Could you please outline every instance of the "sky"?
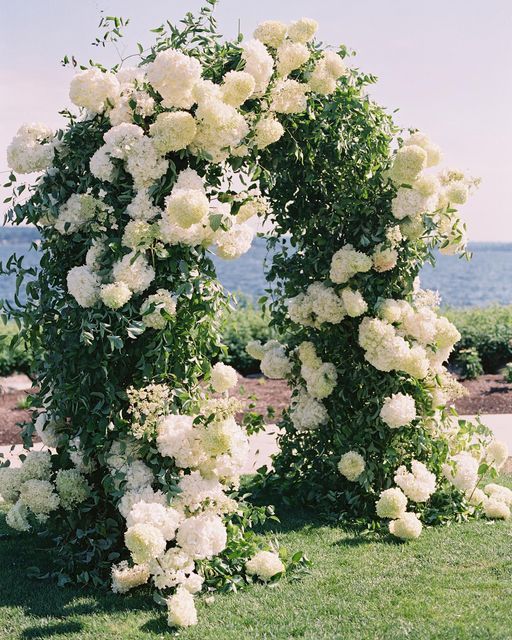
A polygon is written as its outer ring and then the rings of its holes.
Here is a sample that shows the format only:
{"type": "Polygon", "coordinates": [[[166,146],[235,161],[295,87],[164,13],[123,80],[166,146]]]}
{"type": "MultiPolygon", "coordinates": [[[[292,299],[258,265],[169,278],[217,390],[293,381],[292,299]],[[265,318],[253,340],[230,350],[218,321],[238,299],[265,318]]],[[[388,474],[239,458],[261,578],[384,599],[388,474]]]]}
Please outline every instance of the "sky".
{"type": "MultiPolygon", "coordinates": [[[[482,180],[480,188],[463,210],[471,241],[512,241],[512,199],[510,195],[512,179],[512,86],[510,73],[512,66],[512,0],[328,0],[261,0],[255,1],[221,0],[216,12],[221,31],[228,38],[237,35],[239,25],[248,38],[258,23],[269,18],[289,22],[304,16],[316,19],[320,24],[318,36],[326,44],[344,44],[358,52],[350,64],[378,76],[379,81],[371,90],[372,97],[390,110],[399,109],[395,117],[399,125],[421,129],[443,148],[446,166],[458,168],[482,180]]],[[[62,122],[57,111],[69,105],[68,90],[73,71],[58,63],[66,53],[86,62],[91,56],[107,66],[118,61],[117,51],[90,46],[96,35],[100,12],[132,18],[125,37],[118,45],[123,56],[135,52],[135,42],[151,44],[153,34],[148,32],[166,19],[177,21],[187,11],[194,11],[203,4],[200,0],[22,0],[16,2],[0,1],[0,172],[7,171],[5,149],[21,124],[25,122],[42,122],[56,127],[62,122]]]]}

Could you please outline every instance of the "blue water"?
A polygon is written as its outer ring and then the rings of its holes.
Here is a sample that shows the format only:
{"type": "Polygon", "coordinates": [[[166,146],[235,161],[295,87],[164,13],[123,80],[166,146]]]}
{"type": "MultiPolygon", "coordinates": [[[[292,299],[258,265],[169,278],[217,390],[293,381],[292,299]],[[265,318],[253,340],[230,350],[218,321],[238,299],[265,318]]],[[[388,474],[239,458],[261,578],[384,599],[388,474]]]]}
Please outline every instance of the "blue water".
{"type": "MultiPolygon", "coordinates": [[[[473,253],[473,259],[468,262],[452,256],[438,256],[436,268],[425,266],[421,274],[422,287],[439,291],[443,305],[462,307],[487,305],[493,303],[512,304],[512,243],[473,243],[468,247],[473,253]]],[[[234,261],[215,260],[220,280],[227,289],[233,291],[240,291],[256,299],[265,293],[265,282],[263,270],[263,263],[267,253],[264,239],[256,238],[250,251],[238,260],[234,261]]],[[[31,241],[37,238],[37,233],[34,229],[10,228],[0,227],[0,260],[4,264],[11,253],[25,256],[25,266],[37,265],[37,254],[33,251],[29,251],[31,241]]],[[[0,276],[0,298],[12,300],[15,286],[14,276],[0,276]]]]}

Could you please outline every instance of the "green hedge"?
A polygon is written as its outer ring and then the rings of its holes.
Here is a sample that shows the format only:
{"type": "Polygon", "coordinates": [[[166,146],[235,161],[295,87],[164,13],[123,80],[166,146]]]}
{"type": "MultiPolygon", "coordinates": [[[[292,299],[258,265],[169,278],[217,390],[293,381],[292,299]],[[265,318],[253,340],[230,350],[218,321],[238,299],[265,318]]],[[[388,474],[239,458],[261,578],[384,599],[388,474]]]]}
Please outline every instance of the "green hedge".
{"type": "Polygon", "coordinates": [[[32,353],[23,342],[11,347],[11,340],[16,336],[18,331],[16,325],[13,323],[4,324],[0,323],[0,376],[5,376],[15,372],[23,372],[29,374],[32,366],[32,353]]]}
{"type": "Polygon", "coordinates": [[[463,367],[468,355],[467,350],[475,350],[478,354],[484,373],[496,373],[512,359],[512,306],[500,306],[496,305],[484,308],[456,309],[447,309],[444,314],[456,325],[462,336],[454,351],[450,360],[454,365],[463,367]]]}

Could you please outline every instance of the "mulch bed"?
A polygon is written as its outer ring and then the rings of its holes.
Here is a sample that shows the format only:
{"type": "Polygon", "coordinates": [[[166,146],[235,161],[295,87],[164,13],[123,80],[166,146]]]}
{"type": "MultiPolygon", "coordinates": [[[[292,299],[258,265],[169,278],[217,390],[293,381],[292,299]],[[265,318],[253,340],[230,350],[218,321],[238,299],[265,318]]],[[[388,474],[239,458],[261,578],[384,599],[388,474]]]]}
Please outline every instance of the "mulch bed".
{"type": "MultiPolygon", "coordinates": [[[[497,414],[512,413],[512,384],[506,382],[501,375],[484,375],[476,380],[463,382],[470,394],[454,403],[459,414],[471,414],[480,413],[497,414]]],[[[280,413],[289,403],[290,391],[284,381],[269,380],[261,376],[240,377],[237,395],[246,402],[251,411],[255,411],[266,416],[268,407],[273,407],[275,414],[266,418],[267,423],[277,421],[280,413]]],[[[24,391],[13,393],[5,393],[0,396],[0,445],[18,444],[22,442],[19,433],[20,429],[16,424],[30,419],[30,412],[20,409],[18,405],[26,395],[24,391]]]]}

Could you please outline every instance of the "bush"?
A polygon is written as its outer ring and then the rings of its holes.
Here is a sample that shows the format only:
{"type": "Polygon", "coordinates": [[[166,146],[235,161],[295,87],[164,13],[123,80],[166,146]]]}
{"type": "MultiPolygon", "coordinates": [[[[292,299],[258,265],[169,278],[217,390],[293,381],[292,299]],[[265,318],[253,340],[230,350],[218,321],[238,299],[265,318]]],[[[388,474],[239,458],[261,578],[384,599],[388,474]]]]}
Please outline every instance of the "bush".
{"type": "Polygon", "coordinates": [[[457,357],[457,365],[461,378],[472,380],[477,378],[484,373],[481,361],[478,352],[475,348],[471,347],[471,348],[460,350],[457,357]]]}
{"type": "Polygon", "coordinates": [[[446,312],[446,316],[456,325],[461,334],[461,339],[457,344],[451,358],[451,362],[456,366],[460,366],[465,357],[462,353],[468,349],[474,349],[478,353],[484,373],[496,373],[512,359],[512,306],[496,306],[472,309],[451,309],[446,312]]]}
{"type": "Polygon", "coordinates": [[[503,371],[504,379],[505,377],[506,382],[511,383],[512,383],[512,362],[508,362],[510,363],[507,363],[503,371]]]}
{"type": "Polygon", "coordinates": [[[0,325],[0,375],[3,376],[9,375],[15,372],[21,372],[29,374],[32,366],[33,359],[31,350],[23,341],[11,343],[18,334],[18,329],[14,323],[9,323],[5,325],[0,325]]]}
{"type": "Polygon", "coordinates": [[[221,330],[223,341],[227,348],[227,353],[221,355],[220,360],[232,366],[240,373],[244,375],[259,372],[259,362],[250,356],[246,351],[246,345],[253,340],[258,340],[265,342],[275,337],[275,330],[269,327],[270,316],[264,313],[254,304],[250,298],[241,294],[236,294],[237,301],[235,306],[224,314],[221,330]]]}

